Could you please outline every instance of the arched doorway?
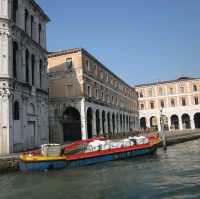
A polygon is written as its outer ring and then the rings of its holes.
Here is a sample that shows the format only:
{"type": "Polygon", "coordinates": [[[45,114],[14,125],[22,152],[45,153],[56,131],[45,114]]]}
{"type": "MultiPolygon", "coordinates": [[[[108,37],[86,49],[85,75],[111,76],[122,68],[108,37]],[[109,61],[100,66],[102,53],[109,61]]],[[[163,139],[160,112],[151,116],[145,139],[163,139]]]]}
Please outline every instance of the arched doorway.
{"type": "Polygon", "coordinates": [[[92,136],[92,123],[93,119],[92,114],[93,113],[91,108],[88,108],[87,113],[87,130],[88,138],[91,138],[92,136]]]}
{"type": "Polygon", "coordinates": [[[147,118],[143,117],[141,118],[140,119],[140,128],[144,130],[146,129],[146,119],[147,118]]]}
{"type": "Polygon", "coordinates": [[[166,115],[162,115],[160,119],[161,119],[161,125],[164,125],[162,127],[164,131],[168,131],[169,129],[168,123],[168,119],[166,115]]]}
{"type": "Polygon", "coordinates": [[[120,113],[120,128],[121,134],[123,132],[122,125],[122,115],[120,113]]]}
{"type": "Polygon", "coordinates": [[[117,112],[116,119],[116,131],[118,134],[119,130],[119,117],[117,112]]]}
{"type": "Polygon", "coordinates": [[[115,114],[113,112],[112,117],[112,123],[113,131],[113,135],[115,132],[115,114]]]}
{"type": "Polygon", "coordinates": [[[80,114],[78,110],[72,107],[67,107],[63,113],[63,135],[65,143],[67,141],[69,141],[80,140],[82,136],[81,135],[81,125],[80,114]]]}
{"type": "Polygon", "coordinates": [[[108,111],[107,116],[108,128],[108,133],[111,133],[110,122],[110,113],[108,111]]]}
{"type": "Polygon", "coordinates": [[[99,110],[96,110],[96,131],[98,137],[100,134],[100,121],[99,110]]]}
{"type": "Polygon", "coordinates": [[[200,113],[196,113],[194,116],[195,129],[196,128],[200,128],[200,113]]]}
{"type": "Polygon", "coordinates": [[[182,117],[182,121],[183,129],[190,129],[191,127],[190,120],[190,116],[187,114],[183,114],[182,117]]]}
{"type": "Polygon", "coordinates": [[[102,129],[104,135],[105,133],[105,111],[102,111],[102,129]]]}
{"type": "Polygon", "coordinates": [[[150,126],[153,131],[158,131],[158,127],[157,118],[154,116],[153,115],[150,119],[150,126]]]}
{"type": "Polygon", "coordinates": [[[179,128],[179,119],[177,115],[172,115],[171,118],[171,125],[170,129],[174,130],[178,130],[179,128]]]}

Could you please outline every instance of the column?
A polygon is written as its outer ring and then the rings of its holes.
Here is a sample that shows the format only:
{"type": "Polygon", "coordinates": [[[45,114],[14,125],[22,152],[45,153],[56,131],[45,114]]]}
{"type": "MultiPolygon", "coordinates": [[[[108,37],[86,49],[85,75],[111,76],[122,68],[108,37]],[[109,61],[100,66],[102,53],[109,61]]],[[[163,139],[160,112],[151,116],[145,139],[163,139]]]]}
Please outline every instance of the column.
{"type": "Polygon", "coordinates": [[[195,115],[190,115],[190,119],[191,129],[195,129],[194,116],[195,115]]]}
{"type": "Polygon", "coordinates": [[[146,124],[147,128],[150,128],[150,118],[147,118],[146,124]]]}
{"type": "Polygon", "coordinates": [[[180,115],[178,116],[179,118],[179,129],[182,130],[183,130],[182,120],[180,115]]]}
{"type": "Polygon", "coordinates": [[[161,117],[157,116],[157,121],[158,127],[158,131],[161,131],[161,117]]]}
{"type": "Polygon", "coordinates": [[[86,120],[85,105],[85,101],[83,98],[81,101],[81,114],[80,112],[81,116],[81,132],[83,141],[85,139],[87,139],[87,133],[86,135],[87,129],[86,120]]]}

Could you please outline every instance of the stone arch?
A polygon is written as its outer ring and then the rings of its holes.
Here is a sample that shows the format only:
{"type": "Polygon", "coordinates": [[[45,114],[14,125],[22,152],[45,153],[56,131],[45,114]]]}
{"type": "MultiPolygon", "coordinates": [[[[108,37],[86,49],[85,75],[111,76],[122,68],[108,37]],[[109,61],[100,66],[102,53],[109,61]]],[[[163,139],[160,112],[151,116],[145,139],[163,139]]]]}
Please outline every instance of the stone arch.
{"type": "Polygon", "coordinates": [[[63,113],[62,117],[63,117],[62,121],[63,127],[63,133],[64,141],[71,141],[80,140],[82,138],[81,133],[81,119],[79,111],[75,108],[70,106],[71,107],[67,107],[63,113]]]}
{"type": "Polygon", "coordinates": [[[123,123],[122,114],[120,114],[120,128],[121,134],[123,131],[123,123]]]}
{"type": "Polygon", "coordinates": [[[108,129],[108,133],[111,133],[111,129],[110,120],[110,112],[108,112],[107,115],[107,119],[108,129]]]}
{"type": "Polygon", "coordinates": [[[195,128],[200,128],[200,112],[196,113],[195,112],[194,119],[195,128]]]}
{"type": "Polygon", "coordinates": [[[152,116],[150,119],[150,126],[153,131],[158,131],[158,122],[156,116],[152,116]]]}
{"type": "Polygon", "coordinates": [[[140,120],[140,128],[145,130],[147,128],[146,123],[146,118],[145,117],[141,117],[140,120]]]}
{"type": "Polygon", "coordinates": [[[90,106],[87,110],[87,130],[88,138],[91,138],[93,135],[93,131],[92,133],[93,128],[92,124],[93,118],[93,112],[91,107],[90,106]]]}
{"type": "Polygon", "coordinates": [[[174,114],[175,115],[172,115],[170,119],[171,119],[171,125],[170,129],[178,130],[179,128],[179,120],[178,116],[174,114]]]}
{"type": "Polygon", "coordinates": [[[100,134],[100,113],[98,109],[96,111],[96,131],[98,137],[100,134]]]}
{"type": "Polygon", "coordinates": [[[190,120],[190,116],[189,115],[185,113],[186,114],[183,114],[181,118],[182,118],[182,121],[183,129],[190,129],[191,127],[190,120]]]}
{"type": "Polygon", "coordinates": [[[116,117],[116,132],[119,133],[119,114],[117,112],[116,117]]]}
{"type": "Polygon", "coordinates": [[[106,116],[104,109],[102,112],[102,131],[104,135],[105,133],[105,121],[106,119],[105,114],[106,116]]]}
{"type": "Polygon", "coordinates": [[[113,112],[112,117],[112,132],[114,135],[115,131],[115,127],[116,129],[115,124],[115,114],[113,112]]]}

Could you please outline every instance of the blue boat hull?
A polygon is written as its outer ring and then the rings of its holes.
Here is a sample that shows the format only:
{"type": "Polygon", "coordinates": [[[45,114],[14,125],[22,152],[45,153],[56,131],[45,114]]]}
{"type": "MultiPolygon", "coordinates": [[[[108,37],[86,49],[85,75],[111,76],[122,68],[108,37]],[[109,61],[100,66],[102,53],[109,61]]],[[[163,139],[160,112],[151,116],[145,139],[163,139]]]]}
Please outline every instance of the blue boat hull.
{"type": "Polygon", "coordinates": [[[74,160],[60,160],[40,161],[20,161],[19,167],[20,171],[24,172],[27,171],[41,170],[42,171],[52,169],[59,169],[66,168],[77,167],[94,164],[102,162],[116,160],[121,159],[125,159],[138,156],[142,156],[152,154],[156,151],[157,147],[158,146],[152,146],[152,147],[144,149],[130,150],[131,151],[122,152],[111,154],[106,154],[104,155],[87,158],[74,160]]]}

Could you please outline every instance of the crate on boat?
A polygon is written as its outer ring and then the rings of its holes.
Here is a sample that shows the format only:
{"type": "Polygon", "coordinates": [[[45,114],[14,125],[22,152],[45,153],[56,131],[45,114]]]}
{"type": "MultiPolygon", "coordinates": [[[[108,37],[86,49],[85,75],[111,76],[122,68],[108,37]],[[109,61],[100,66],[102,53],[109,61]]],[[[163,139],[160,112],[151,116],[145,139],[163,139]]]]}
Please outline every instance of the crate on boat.
{"type": "Polygon", "coordinates": [[[43,156],[56,157],[61,155],[61,145],[59,144],[45,144],[41,146],[41,153],[43,156]]]}

